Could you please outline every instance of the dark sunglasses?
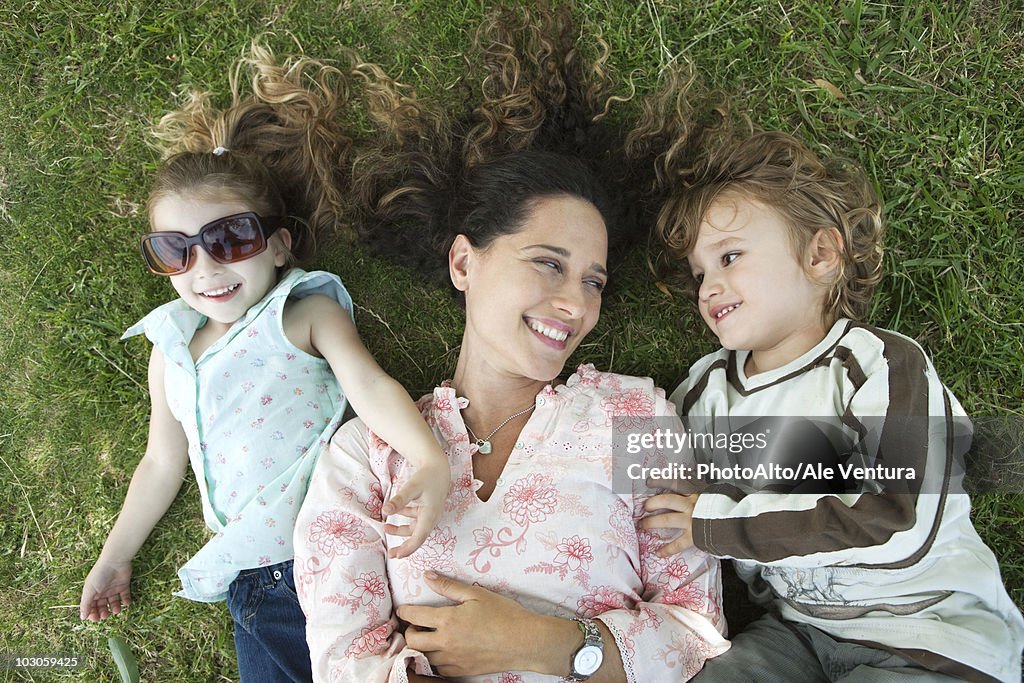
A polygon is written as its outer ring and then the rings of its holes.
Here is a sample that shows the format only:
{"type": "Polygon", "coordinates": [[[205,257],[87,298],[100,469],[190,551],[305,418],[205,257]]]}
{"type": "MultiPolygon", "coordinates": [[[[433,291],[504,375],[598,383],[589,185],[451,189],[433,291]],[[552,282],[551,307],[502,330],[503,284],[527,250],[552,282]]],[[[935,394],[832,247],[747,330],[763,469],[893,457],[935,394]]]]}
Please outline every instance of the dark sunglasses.
{"type": "Polygon", "coordinates": [[[171,276],[186,272],[192,265],[191,255],[193,246],[199,245],[218,263],[226,264],[241,261],[260,254],[266,249],[269,237],[284,223],[284,218],[279,216],[262,217],[252,211],[219,218],[203,226],[195,236],[188,236],[181,232],[167,231],[149,233],[143,236],[141,242],[141,251],[150,271],[156,275],[171,276]]]}

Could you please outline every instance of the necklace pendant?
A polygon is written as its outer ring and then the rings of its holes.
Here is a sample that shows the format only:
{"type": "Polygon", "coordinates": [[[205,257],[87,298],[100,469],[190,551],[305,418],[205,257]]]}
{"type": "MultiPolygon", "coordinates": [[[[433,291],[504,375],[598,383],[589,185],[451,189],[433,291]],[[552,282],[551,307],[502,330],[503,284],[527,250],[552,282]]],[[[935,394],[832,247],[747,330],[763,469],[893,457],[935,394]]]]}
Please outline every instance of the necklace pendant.
{"type": "Polygon", "coordinates": [[[490,440],[484,440],[478,443],[479,448],[479,452],[484,455],[490,454],[492,450],[492,446],[490,440]]]}

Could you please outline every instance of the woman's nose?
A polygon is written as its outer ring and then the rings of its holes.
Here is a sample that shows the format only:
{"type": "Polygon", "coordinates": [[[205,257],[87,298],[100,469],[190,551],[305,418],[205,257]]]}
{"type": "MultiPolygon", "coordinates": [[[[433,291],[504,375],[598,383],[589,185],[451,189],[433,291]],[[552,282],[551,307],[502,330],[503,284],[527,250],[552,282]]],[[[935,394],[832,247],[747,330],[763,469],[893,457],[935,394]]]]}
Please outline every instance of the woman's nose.
{"type": "Polygon", "coordinates": [[[572,318],[581,318],[586,310],[586,294],[583,289],[584,284],[566,283],[557,290],[554,299],[554,304],[556,308],[572,318]]]}

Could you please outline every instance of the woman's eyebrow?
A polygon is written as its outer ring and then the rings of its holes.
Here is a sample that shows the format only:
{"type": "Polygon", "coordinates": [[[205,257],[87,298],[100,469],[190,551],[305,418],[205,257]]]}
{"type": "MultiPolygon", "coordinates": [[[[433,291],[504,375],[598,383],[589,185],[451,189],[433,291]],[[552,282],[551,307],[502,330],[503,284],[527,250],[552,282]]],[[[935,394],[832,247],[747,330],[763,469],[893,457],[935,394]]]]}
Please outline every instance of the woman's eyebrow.
{"type": "MultiPolygon", "coordinates": [[[[533,244],[523,248],[524,250],[537,249],[542,249],[551,252],[564,258],[567,258],[571,256],[571,252],[566,248],[545,244],[533,244]]],[[[590,267],[594,271],[604,276],[608,276],[608,273],[605,267],[597,263],[593,263],[590,267]]]]}

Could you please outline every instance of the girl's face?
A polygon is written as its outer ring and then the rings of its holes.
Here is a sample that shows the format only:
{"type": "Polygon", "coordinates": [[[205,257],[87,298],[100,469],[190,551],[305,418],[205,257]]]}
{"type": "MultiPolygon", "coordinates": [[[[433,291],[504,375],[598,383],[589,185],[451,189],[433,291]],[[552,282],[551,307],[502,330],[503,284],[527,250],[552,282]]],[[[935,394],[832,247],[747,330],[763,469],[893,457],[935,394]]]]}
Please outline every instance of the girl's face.
{"type": "Polygon", "coordinates": [[[748,350],[752,352],[747,371],[748,375],[773,369],[796,359],[824,338],[825,334],[822,312],[827,289],[810,275],[827,277],[827,272],[813,254],[818,239],[812,240],[803,259],[794,255],[787,224],[777,212],[757,201],[729,195],[715,201],[703,218],[693,252],[688,257],[691,272],[699,283],[698,304],[702,318],[724,347],[731,350],[748,350]]]}
{"type": "Polygon", "coordinates": [[[581,199],[564,196],[538,200],[519,231],[499,237],[483,250],[476,250],[463,235],[458,236],[450,251],[450,270],[454,285],[466,295],[466,326],[460,362],[465,361],[478,370],[548,382],[557,376],[581,341],[591,331],[599,318],[603,289],[606,283],[607,232],[601,215],[593,205],[581,199]]]}
{"type": "MultiPolygon", "coordinates": [[[[227,264],[218,263],[200,246],[192,246],[191,265],[187,271],[169,278],[176,291],[188,305],[208,318],[208,323],[222,327],[224,331],[241,318],[275,286],[278,280],[277,269],[286,263],[291,243],[290,233],[282,227],[270,236],[266,250],[248,259],[227,264]]],[[[251,205],[236,198],[210,199],[173,194],[157,200],[150,211],[152,231],[176,231],[191,236],[198,234],[201,227],[219,218],[253,210],[251,205]]]]}

